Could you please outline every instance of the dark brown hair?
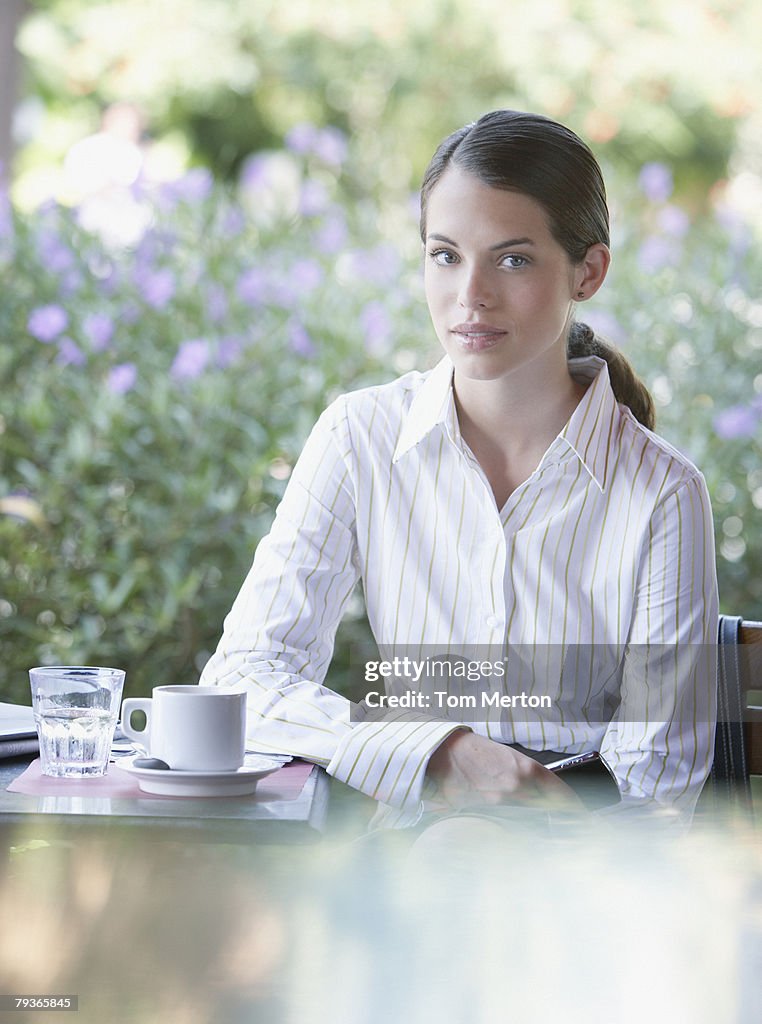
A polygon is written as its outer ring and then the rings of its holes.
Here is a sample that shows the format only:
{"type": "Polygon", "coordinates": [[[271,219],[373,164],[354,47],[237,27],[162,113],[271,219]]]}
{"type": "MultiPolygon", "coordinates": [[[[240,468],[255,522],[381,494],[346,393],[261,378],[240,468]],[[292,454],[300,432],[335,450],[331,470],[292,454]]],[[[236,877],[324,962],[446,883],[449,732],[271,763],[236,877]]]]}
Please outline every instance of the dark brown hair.
{"type": "MultiPolygon", "coordinates": [[[[454,132],[439,145],[425,173],[421,190],[421,237],[425,241],[427,200],[444,172],[451,164],[474,175],[489,186],[523,193],[537,201],[545,210],[552,235],[565,251],[573,264],[581,263],[590,246],[599,243],[609,246],[609,219],[604,181],[597,160],[587,145],[570,129],[541,115],[509,110],[498,110],[484,115],[478,120],[454,132]]],[[[649,429],[653,429],[655,421],[653,400],[627,359],[617,348],[596,335],[585,323],[573,322],[566,343],[569,358],[596,355],[606,360],[613,390],[618,401],[629,407],[635,417],[649,429]]]]}

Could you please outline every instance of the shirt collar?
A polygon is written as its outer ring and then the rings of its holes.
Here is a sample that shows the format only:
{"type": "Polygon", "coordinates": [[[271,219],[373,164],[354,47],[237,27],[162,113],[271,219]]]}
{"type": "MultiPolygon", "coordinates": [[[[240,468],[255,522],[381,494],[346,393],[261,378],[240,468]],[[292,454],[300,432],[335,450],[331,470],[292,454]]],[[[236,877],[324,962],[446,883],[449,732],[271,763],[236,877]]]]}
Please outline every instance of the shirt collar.
{"type": "MultiPolygon", "coordinates": [[[[572,449],[601,491],[605,491],[612,463],[611,454],[620,414],[615,396],[611,388],[607,363],[599,357],[588,356],[569,360],[569,368],[573,377],[588,386],[582,399],[558,437],[572,449]]],[[[454,410],[454,398],[452,388],[453,364],[446,355],[428,374],[412,401],[405,418],[393,458],[395,463],[430,433],[439,424],[447,425],[448,418],[454,410]]]]}
{"type": "Polygon", "coordinates": [[[446,421],[451,405],[454,405],[452,388],[453,364],[446,355],[428,374],[412,401],[403,423],[393,458],[394,463],[422,440],[439,424],[446,421]]]}
{"type": "Polygon", "coordinates": [[[570,372],[575,379],[588,385],[586,392],[559,436],[571,447],[602,492],[605,491],[612,467],[613,451],[621,415],[616,398],[612,390],[606,361],[596,356],[588,356],[569,360],[570,372]]]}

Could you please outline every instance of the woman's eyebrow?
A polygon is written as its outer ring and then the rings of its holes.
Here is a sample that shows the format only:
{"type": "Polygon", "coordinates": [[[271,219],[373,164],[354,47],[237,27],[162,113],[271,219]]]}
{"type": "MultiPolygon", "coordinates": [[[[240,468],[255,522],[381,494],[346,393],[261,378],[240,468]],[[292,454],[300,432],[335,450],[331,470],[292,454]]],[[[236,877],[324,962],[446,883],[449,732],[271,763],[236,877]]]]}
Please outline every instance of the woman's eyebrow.
{"type": "MultiPolygon", "coordinates": [[[[519,238],[509,239],[496,244],[490,247],[490,251],[495,251],[519,245],[534,245],[533,240],[527,237],[521,237],[519,238]]],[[[437,234],[432,234],[428,236],[431,240],[440,241],[457,248],[458,244],[452,240],[445,236],[437,234]]]]}
{"type": "Polygon", "coordinates": [[[533,240],[527,237],[521,237],[519,238],[509,239],[499,243],[490,247],[490,251],[494,251],[519,245],[534,245],[533,240]]]}
{"type": "Polygon", "coordinates": [[[437,234],[431,234],[427,237],[432,240],[440,241],[452,246],[457,247],[457,243],[450,239],[445,236],[437,234]]]}

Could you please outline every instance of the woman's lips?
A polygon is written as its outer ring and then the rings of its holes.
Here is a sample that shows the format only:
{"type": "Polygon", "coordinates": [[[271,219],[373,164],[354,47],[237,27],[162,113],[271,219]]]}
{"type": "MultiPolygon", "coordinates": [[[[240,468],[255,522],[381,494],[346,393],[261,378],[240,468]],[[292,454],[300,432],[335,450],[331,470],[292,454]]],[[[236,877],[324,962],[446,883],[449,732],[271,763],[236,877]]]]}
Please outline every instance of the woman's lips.
{"type": "Polygon", "coordinates": [[[451,329],[452,333],[461,347],[473,352],[477,352],[494,347],[507,332],[500,328],[490,324],[482,323],[462,323],[451,329]]]}

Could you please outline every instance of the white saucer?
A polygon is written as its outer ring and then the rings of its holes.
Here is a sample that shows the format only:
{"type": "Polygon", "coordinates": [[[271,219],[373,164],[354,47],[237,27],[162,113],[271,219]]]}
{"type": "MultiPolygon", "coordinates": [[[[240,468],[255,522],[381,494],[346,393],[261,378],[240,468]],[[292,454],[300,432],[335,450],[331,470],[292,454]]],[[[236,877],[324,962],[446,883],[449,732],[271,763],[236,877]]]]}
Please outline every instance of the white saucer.
{"type": "Polygon", "coordinates": [[[224,772],[197,772],[136,767],[133,762],[137,756],[120,758],[115,764],[118,768],[136,777],[140,789],[145,792],[158,795],[194,797],[242,796],[253,793],[259,780],[282,767],[285,762],[284,758],[277,756],[247,754],[244,766],[234,771],[224,772]]]}

